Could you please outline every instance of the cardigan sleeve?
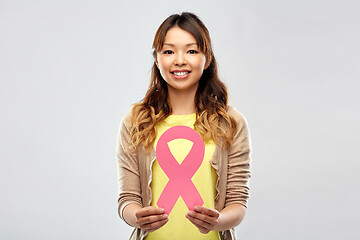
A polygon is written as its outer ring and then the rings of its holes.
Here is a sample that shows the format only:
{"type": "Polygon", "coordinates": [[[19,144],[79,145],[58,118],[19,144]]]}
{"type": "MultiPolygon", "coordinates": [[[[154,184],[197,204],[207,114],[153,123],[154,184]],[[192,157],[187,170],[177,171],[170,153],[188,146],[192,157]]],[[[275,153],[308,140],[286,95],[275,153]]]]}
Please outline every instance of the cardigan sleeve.
{"type": "Polygon", "coordinates": [[[121,219],[125,221],[123,217],[123,210],[125,206],[131,203],[136,203],[142,206],[141,192],[140,187],[140,177],[138,163],[138,157],[137,150],[131,147],[130,124],[130,114],[127,114],[122,120],[120,125],[119,132],[117,139],[116,152],[116,156],[118,168],[119,193],[118,204],[118,213],[121,219]]]}
{"type": "Polygon", "coordinates": [[[228,171],[227,180],[226,197],[225,206],[235,203],[239,203],[247,207],[247,201],[249,197],[249,185],[248,183],[251,176],[250,165],[251,158],[250,157],[250,151],[251,147],[249,133],[246,121],[243,115],[242,116],[239,112],[232,108],[230,111],[232,116],[235,118],[237,125],[236,133],[232,143],[228,150],[228,171]]]}

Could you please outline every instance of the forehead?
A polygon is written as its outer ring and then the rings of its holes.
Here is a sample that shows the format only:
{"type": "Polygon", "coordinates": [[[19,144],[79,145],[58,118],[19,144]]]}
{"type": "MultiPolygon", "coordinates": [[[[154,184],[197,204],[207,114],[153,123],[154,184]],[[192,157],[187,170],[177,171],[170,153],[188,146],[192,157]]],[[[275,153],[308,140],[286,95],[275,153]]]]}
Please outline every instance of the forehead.
{"type": "Polygon", "coordinates": [[[197,43],[197,42],[195,38],[192,34],[187,31],[184,30],[179,27],[176,26],[168,30],[168,32],[167,32],[164,40],[164,44],[171,44],[177,46],[184,46],[195,43],[196,45],[197,43]]]}

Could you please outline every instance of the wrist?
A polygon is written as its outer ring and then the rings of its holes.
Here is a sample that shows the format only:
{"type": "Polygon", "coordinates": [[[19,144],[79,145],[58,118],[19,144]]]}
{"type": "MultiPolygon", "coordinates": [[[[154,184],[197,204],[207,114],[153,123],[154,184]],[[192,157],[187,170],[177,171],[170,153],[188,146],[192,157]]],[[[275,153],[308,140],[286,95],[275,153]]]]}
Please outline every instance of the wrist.
{"type": "Polygon", "coordinates": [[[122,212],[123,220],[129,225],[133,227],[138,228],[139,226],[136,222],[137,219],[135,213],[136,215],[136,211],[142,208],[139,204],[135,203],[130,203],[124,207],[122,212]]]}
{"type": "Polygon", "coordinates": [[[219,216],[217,220],[217,223],[214,227],[214,231],[218,231],[219,232],[224,230],[223,227],[223,212],[222,214],[220,211],[219,216]]]}
{"type": "Polygon", "coordinates": [[[246,207],[240,204],[231,204],[226,207],[222,210],[220,212],[218,219],[218,224],[216,224],[214,230],[217,231],[223,231],[228,230],[240,224],[244,217],[246,212],[246,207]]]}

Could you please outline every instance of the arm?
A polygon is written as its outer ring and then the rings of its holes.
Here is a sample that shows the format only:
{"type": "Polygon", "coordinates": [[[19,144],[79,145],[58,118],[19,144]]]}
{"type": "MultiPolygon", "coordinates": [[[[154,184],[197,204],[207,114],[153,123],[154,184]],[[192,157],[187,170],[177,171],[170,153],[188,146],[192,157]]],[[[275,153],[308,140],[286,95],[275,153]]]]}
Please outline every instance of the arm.
{"type": "Polygon", "coordinates": [[[118,212],[119,216],[126,222],[123,216],[123,213],[126,206],[130,204],[136,204],[142,206],[141,192],[140,185],[140,175],[138,165],[138,157],[137,150],[132,148],[130,144],[131,143],[130,126],[129,114],[122,119],[117,140],[116,151],[116,156],[118,168],[118,187],[119,185],[118,212]]]}
{"type": "Polygon", "coordinates": [[[118,164],[119,186],[118,212],[120,217],[128,224],[134,227],[143,229],[149,232],[151,232],[161,227],[166,223],[168,218],[163,209],[152,207],[143,207],[141,195],[140,182],[140,174],[138,166],[138,157],[137,150],[130,147],[131,139],[129,127],[129,115],[126,115],[122,121],[120,128],[116,150],[116,155],[118,164]]]}
{"type": "Polygon", "coordinates": [[[243,116],[234,110],[233,109],[234,115],[233,115],[237,122],[237,130],[233,142],[228,151],[228,171],[225,208],[219,212],[213,209],[202,207],[195,207],[193,211],[189,211],[186,216],[202,233],[206,233],[212,230],[221,231],[227,230],[240,224],[244,217],[246,212],[246,206],[249,195],[248,181],[250,177],[250,141],[246,122],[243,116]]]}
{"type": "Polygon", "coordinates": [[[251,158],[250,159],[251,146],[248,128],[245,118],[238,112],[232,109],[233,114],[232,115],[237,123],[237,130],[232,143],[228,151],[228,170],[227,179],[226,196],[225,207],[232,204],[237,203],[247,207],[247,203],[249,196],[249,180],[251,176],[250,166],[251,158]]]}

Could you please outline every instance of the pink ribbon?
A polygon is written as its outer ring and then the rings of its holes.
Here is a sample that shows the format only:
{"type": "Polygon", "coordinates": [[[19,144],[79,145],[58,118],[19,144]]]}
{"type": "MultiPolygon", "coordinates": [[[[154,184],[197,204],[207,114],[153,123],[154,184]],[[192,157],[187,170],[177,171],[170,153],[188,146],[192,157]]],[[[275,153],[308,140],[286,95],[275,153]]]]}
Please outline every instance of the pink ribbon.
{"type": "Polygon", "coordinates": [[[170,214],[178,198],[181,196],[189,210],[193,210],[193,206],[202,206],[204,202],[200,194],[191,179],[202,163],[204,156],[205,148],[203,140],[197,132],[191,128],[186,126],[176,126],[169,129],[162,134],[157,143],[156,152],[157,160],[160,166],[168,177],[169,180],[158,200],[157,205],[165,210],[165,213],[170,214]],[[171,153],[167,143],[176,139],[186,139],[192,141],[193,145],[190,151],[181,164],[180,165],[171,153]]]}

